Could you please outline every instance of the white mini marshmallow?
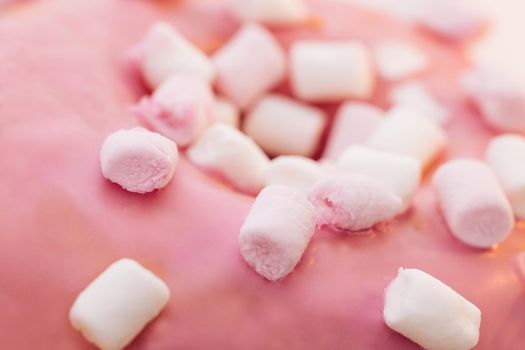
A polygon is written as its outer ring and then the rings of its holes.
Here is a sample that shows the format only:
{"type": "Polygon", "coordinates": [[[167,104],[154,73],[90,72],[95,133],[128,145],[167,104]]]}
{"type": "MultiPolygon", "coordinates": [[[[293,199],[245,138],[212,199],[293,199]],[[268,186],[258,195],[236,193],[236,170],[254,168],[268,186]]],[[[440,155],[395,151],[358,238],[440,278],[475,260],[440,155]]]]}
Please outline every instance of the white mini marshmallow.
{"type": "Polygon", "coordinates": [[[386,325],[408,338],[427,350],[470,350],[478,343],[481,320],[481,312],[477,307],[451,288],[436,278],[418,269],[406,269],[400,268],[397,276],[385,290],[385,302],[383,314],[386,325]]]}
{"type": "Polygon", "coordinates": [[[146,193],[165,187],[172,179],[178,160],[178,152],[177,145],[169,139],[161,135],[142,128],[134,128],[127,130],[120,130],[109,135],[104,142],[100,152],[100,160],[102,172],[104,177],[131,192],[146,193]]]}
{"type": "Polygon", "coordinates": [[[348,147],[355,144],[364,144],[373,132],[380,124],[384,116],[384,112],[376,106],[367,103],[353,102],[347,102],[340,106],[336,114],[328,140],[323,153],[323,157],[334,160],[348,147]]]}
{"type": "Polygon", "coordinates": [[[195,164],[203,168],[212,173],[216,174],[230,182],[233,186],[242,191],[252,194],[256,193],[264,186],[264,174],[269,164],[269,159],[259,147],[252,140],[237,129],[225,124],[217,123],[212,125],[204,131],[200,138],[188,149],[187,154],[188,158],[195,164]]]}
{"type": "Polygon", "coordinates": [[[507,134],[493,138],[489,144],[486,151],[486,160],[488,164],[494,172],[508,197],[510,201],[516,216],[521,219],[525,219],[525,136],[507,134]]]}
{"type": "Polygon", "coordinates": [[[276,281],[288,275],[295,267],[301,258],[315,230],[315,214],[312,206],[303,192],[284,186],[272,185],[263,189],[257,197],[246,220],[241,228],[239,237],[240,251],[246,262],[260,274],[270,281],[276,281]]]}
{"type": "Polygon", "coordinates": [[[265,185],[279,185],[288,186],[299,190],[306,191],[315,183],[325,175],[325,169],[317,162],[309,158],[298,156],[279,156],[271,161],[270,164],[265,173],[265,185]]]}
{"type": "Polygon", "coordinates": [[[286,67],[286,58],[283,50],[270,32],[257,23],[246,24],[234,35],[232,39],[214,55],[213,59],[217,72],[217,84],[218,90],[240,108],[246,108],[268,90],[274,87],[284,78],[286,67]]]}
{"type": "Polygon", "coordinates": [[[291,25],[303,22],[308,18],[309,12],[303,0],[230,0],[230,5],[234,13],[240,18],[247,21],[255,21],[272,25],[291,25]]]}
{"type": "Polygon", "coordinates": [[[353,173],[365,175],[375,179],[383,184],[394,194],[402,200],[401,212],[405,211],[410,205],[412,198],[420,184],[422,172],[420,161],[413,157],[389,152],[380,151],[368,147],[357,145],[353,145],[340,155],[337,161],[337,166],[339,171],[345,173],[353,173]]]}
{"type": "Polygon", "coordinates": [[[379,75],[388,80],[398,80],[406,78],[425,71],[429,66],[429,60],[424,51],[419,48],[410,42],[390,39],[378,43],[374,48],[374,56],[379,75]]]}
{"type": "Polygon", "coordinates": [[[418,159],[422,162],[423,167],[429,165],[441,152],[444,148],[447,142],[447,137],[443,129],[437,124],[422,116],[420,111],[403,105],[395,107],[389,111],[387,116],[378,128],[373,132],[368,141],[367,144],[372,147],[380,150],[412,156],[418,159]]]}
{"type": "Polygon", "coordinates": [[[184,147],[190,144],[202,131],[212,119],[212,113],[214,105],[214,97],[210,85],[206,82],[200,79],[188,76],[184,76],[174,75],[165,81],[156,89],[151,97],[143,97],[134,109],[135,114],[147,127],[168,137],[176,142],[179,146],[184,147]]]}
{"type": "Polygon", "coordinates": [[[318,227],[327,227],[335,231],[358,231],[371,228],[375,225],[389,220],[396,216],[401,210],[402,203],[401,199],[389,191],[387,187],[375,179],[359,174],[345,174],[323,178],[310,189],[309,198],[315,209],[316,215],[316,222],[318,227]]]}
{"type": "Polygon", "coordinates": [[[450,115],[446,107],[436,100],[436,99],[420,81],[409,81],[393,87],[389,94],[390,102],[394,105],[403,105],[411,108],[419,112],[421,116],[429,118],[429,120],[442,124],[446,123],[450,115]]]}
{"type": "Polygon", "coordinates": [[[301,40],[294,43],[290,49],[290,69],[292,90],[295,96],[306,101],[316,102],[329,101],[339,101],[350,98],[370,98],[374,92],[375,82],[375,75],[373,62],[368,50],[362,43],[355,41],[337,41],[301,40]]]}
{"type": "Polygon", "coordinates": [[[140,66],[142,73],[144,79],[150,88],[154,89],[169,77],[176,74],[190,75],[210,82],[214,79],[214,69],[213,65],[208,57],[179,33],[170,24],[163,22],[157,22],[153,24],[140,44],[139,48],[140,54],[140,66]]]}
{"type": "Polygon", "coordinates": [[[214,122],[224,123],[233,127],[239,128],[240,122],[240,112],[238,108],[228,100],[224,98],[216,98],[213,106],[212,113],[212,118],[214,122]]]}
{"type": "Polygon", "coordinates": [[[441,208],[451,233],[457,238],[466,244],[478,248],[488,248],[504,240],[512,231],[514,224],[514,218],[510,204],[491,169],[484,163],[476,160],[468,159],[460,159],[450,161],[440,166],[433,176],[432,183],[436,191],[441,208]]]}
{"type": "Polygon", "coordinates": [[[478,68],[465,72],[462,76],[460,82],[465,92],[479,108],[482,118],[490,125],[499,131],[525,133],[525,88],[510,77],[484,68],[478,68]]]}
{"type": "Polygon", "coordinates": [[[267,95],[258,101],[245,118],[243,129],[245,133],[249,136],[268,153],[272,155],[299,155],[307,157],[313,156],[318,146],[322,134],[326,124],[327,118],[322,110],[301,103],[287,97],[276,95],[267,95]]]}
{"type": "Polygon", "coordinates": [[[111,265],[94,280],[80,293],[70,311],[69,318],[74,328],[78,330],[91,342],[103,350],[119,350],[124,348],[141,332],[144,327],[158,315],[167,303],[170,295],[168,287],[162,280],[133,260],[127,259],[121,259],[111,265]]]}

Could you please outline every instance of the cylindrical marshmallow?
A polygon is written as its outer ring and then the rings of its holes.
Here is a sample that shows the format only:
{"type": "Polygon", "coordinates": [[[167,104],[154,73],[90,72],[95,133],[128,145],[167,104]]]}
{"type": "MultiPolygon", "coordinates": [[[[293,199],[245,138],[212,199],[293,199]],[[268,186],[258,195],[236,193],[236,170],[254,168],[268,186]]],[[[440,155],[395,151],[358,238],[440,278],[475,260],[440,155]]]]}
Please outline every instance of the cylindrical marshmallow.
{"type": "Polygon", "coordinates": [[[167,79],[173,75],[188,75],[210,82],[214,79],[214,67],[209,58],[200,50],[192,44],[173,28],[170,24],[163,22],[157,22],[150,28],[142,42],[138,46],[140,54],[139,65],[144,79],[150,88],[154,89],[167,79]]]}
{"type": "Polygon", "coordinates": [[[420,81],[413,80],[411,81],[405,82],[393,87],[389,94],[390,102],[394,105],[400,106],[400,105],[409,107],[420,113],[422,117],[426,117],[430,120],[443,125],[448,119],[450,115],[446,107],[436,100],[436,99],[420,81]]]}
{"type": "Polygon", "coordinates": [[[449,228],[453,235],[466,244],[478,248],[488,248],[502,241],[511,233],[514,223],[514,219],[511,206],[496,178],[488,166],[478,160],[464,159],[450,161],[439,167],[433,177],[432,182],[437,193],[440,205],[449,228]]]}
{"type": "Polygon", "coordinates": [[[429,66],[429,61],[424,51],[411,42],[390,39],[378,43],[374,48],[374,55],[375,61],[379,75],[385,79],[390,80],[398,80],[406,78],[425,71],[429,66]]]}
{"type": "Polygon", "coordinates": [[[461,84],[464,91],[469,96],[479,109],[482,117],[485,122],[497,130],[505,132],[512,132],[525,133],[525,88],[521,86],[515,81],[499,72],[494,72],[490,70],[478,68],[464,73],[461,78],[461,84]]]}
{"type": "Polygon", "coordinates": [[[319,141],[325,127],[327,118],[321,110],[295,101],[287,97],[275,95],[268,95],[259,100],[246,117],[243,128],[244,132],[249,136],[268,153],[272,155],[298,155],[308,157],[313,156],[317,149],[319,141]]]}
{"type": "Polygon", "coordinates": [[[347,174],[323,178],[313,186],[308,196],[315,209],[317,226],[322,227],[327,227],[336,231],[357,231],[371,228],[376,224],[390,220],[399,213],[402,205],[401,199],[388,190],[384,185],[375,179],[358,174],[347,174]]]}
{"type": "Polygon", "coordinates": [[[249,265],[258,273],[271,281],[276,281],[283,278],[291,272],[300,260],[315,230],[315,216],[313,208],[304,193],[285,186],[272,185],[263,189],[257,197],[240,231],[239,240],[241,254],[249,265]]]}
{"type": "Polygon", "coordinates": [[[142,128],[134,128],[127,130],[121,130],[109,135],[104,142],[100,152],[100,161],[103,176],[109,180],[118,184],[123,188],[131,192],[146,193],[165,187],[172,179],[178,159],[178,151],[177,146],[174,142],[163,136],[146,130],[142,128]]]}
{"type": "Polygon", "coordinates": [[[246,108],[268,90],[274,87],[284,78],[286,67],[286,58],[283,50],[270,32],[260,25],[253,23],[244,25],[233,37],[230,41],[215,54],[213,58],[217,73],[217,87],[220,92],[240,108],[246,108]]]}
{"type": "Polygon", "coordinates": [[[272,25],[291,25],[303,22],[308,18],[309,12],[303,0],[230,0],[230,5],[234,13],[240,18],[247,21],[255,21],[272,25]]]}
{"type": "Polygon", "coordinates": [[[112,264],[94,280],[80,293],[70,311],[69,317],[73,327],[81,332],[91,342],[103,350],[120,350],[126,347],[142,330],[147,324],[157,316],[167,303],[170,295],[169,289],[165,283],[151,272],[132,260],[128,259],[122,259],[112,264]]]}
{"type": "Polygon", "coordinates": [[[257,193],[264,185],[264,175],[269,163],[269,159],[261,149],[250,138],[246,136],[237,129],[225,124],[217,123],[206,129],[200,137],[188,150],[186,154],[193,163],[205,169],[210,172],[218,175],[231,183],[233,186],[241,191],[253,194],[257,193]]]}
{"type": "Polygon", "coordinates": [[[470,350],[478,343],[481,320],[481,311],[464,297],[436,278],[418,269],[406,269],[400,268],[397,276],[386,289],[383,316],[387,326],[408,338],[427,350],[470,350]]]}
{"type": "Polygon", "coordinates": [[[306,101],[316,102],[329,101],[339,101],[350,98],[369,98],[373,94],[375,85],[375,74],[372,60],[367,48],[361,42],[351,41],[335,41],[331,42],[314,40],[302,40],[294,43],[290,50],[290,69],[292,90],[295,96],[306,101]]]}
{"type": "Polygon", "coordinates": [[[399,154],[376,150],[368,147],[355,145],[348,148],[337,160],[337,167],[339,172],[360,174],[371,177],[385,185],[390,191],[402,200],[401,212],[405,211],[410,205],[411,200],[417,189],[421,180],[421,163],[416,158],[399,154]]]}
{"type": "Polygon", "coordinates": [[[384,115],[382,110],[371,104],[355,102],[346,102],[338,110],[333,123],[331,132],[328,139],[323,155],[326,158],[335,160],[347,148],[352,145],[365,143],[374,130],[378,127],[382,120],[384,115]]]}
{"type": "Polygon", "coordinates": [[[271,161],[269,166],[266,170],[265,175],[265,185],[281,185],[290,187],[298,190],[305,191],[309,190],[311,186],[323,177],[327,171],[317,162],[311,159],[299,156],[279,156],[271,161]]]}
{"type": "Polygon", "coordinates": [[[212,112],[213,122],[225,123],[226,124],[239,129],[240,119],[240,112],[238,108],[226,99],[222,98],[216,98],[213,107],[212,112]]]}
{"type": "Polygon", "coordinates": [[[517,135],[508,134],[500,136],[494,138],[489,144],[486,151],[486,161],[495,174],[508,197],[513,208],[515,215],[521,219],[525,219],[525,137],[517,135]]]}
{"type": "Polygon", "coordinates": [[[174,140],[179,146],[184,147],[190,144],[202,131],[212,119],[212,112],[214,100],[213,93],[209,84],[200,79],[187,76],[182,76],[174,75],[163,83],[156,89],[151,98],[145,96],[134,109],[135,113],[144,124],[155,131],[174,140]]]}
{"type": "Polygon", "coordinates": [[[421,115],[422,113],[416,109],[409,108],[406,106],[398,106],[389,111],[387,116],[378,128],[371,135],[367,143],[370,147],[380,150],[412,156],[418,159],[422,162],[423,167],[428,165],[439,155],[446,145],[447,137],[443,129],[436,123],[421,115]]]}

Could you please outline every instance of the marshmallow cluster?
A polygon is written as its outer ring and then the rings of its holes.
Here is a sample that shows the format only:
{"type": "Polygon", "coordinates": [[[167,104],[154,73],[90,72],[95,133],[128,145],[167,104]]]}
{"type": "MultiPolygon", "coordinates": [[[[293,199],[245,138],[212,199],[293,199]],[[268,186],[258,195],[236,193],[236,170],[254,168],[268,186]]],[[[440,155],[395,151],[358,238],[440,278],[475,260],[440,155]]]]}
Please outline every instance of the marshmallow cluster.
{"type": "Polygon", "coordinates": [[[127,130],[120,130],[109,135],[103,143],[100,153],[100,161],[103,176],[109,180],[118,184],[123,188],[131,192],[146,193],[165,187],[172,179],[178,159],[178,152],[177,145],[169,139],[161,135],[146,130],[142,128],[134,128],[127,130]]]}
{"type": "Polygon", "coordinates": [[[449,117],[449,111],[439,102],[436,99],[420,81],[408,81],[395,86],[389,93],[390,102],[394,105],[400,106],[400,105],[409,107],[420,113],[422,117],[426,117],[430,120],[440,124],[446,123],[449,117]]]}
{"type": "Polygon", "coordinates": [[[486,161],[496,175],[512,206],[515,214],[520,219],[525,219],[525,137],[518,135],[507,134],[496,137],[490,142],[486,150],[486,161]]]}
{"type": "Polygon", "coordinates": [[[409,42],[390,39],[381,42],[374,47],[374,56],[378,72],[384,79],[395,81],[409,77],[425,71],[429,66],[428,58],[422,49],[409,42]]]}
{"type": "Polygon", "coordinates": [[[480,161],[468,159],[458,159],[442,164],[433,176],[432,183],[437,193],[442,211],[452,234],[467,245],[478,248],[488,248],[504,240],[512,231],[514,224],[514,219],[511,206],[496,178],[488,166],[480,161]]]}
{"type": "Polygon", "coordinates": [[[239,239],[240,251],[245,260],[258,273],[270,281],[276,281],[291,273],[300,260],[315,230],[315,214],[312,206],[303,192],[285,186],[271,185],[262,190],[257,197],[240,231],[239,239]]]}
{"type": "Polygon", "coordinates": [[[418,269],[405,269],[401,268],[395,278],[386,289],[383,316],[387,326],[408,338],[427,350],[470,350],[478,343],[481,320],[481,312],[477,307],[444,283],[432,276],[418,269]]]}
{"type": "Polygon", "coordinates": [[[187,156],[193,163],[210,172],[218,175],[230,182],[236,188],[246,193],[255,194],[263,187],[264,181],[264,173],[269,163],[269,159],[253,140],[246,136],[237,129],[225,124],[217,123],[205,130],[201,137],[187,150],[187,156]]]}
{"type": "Polygon", "coordinates": [[[70,310],[69,317],[74,328],[78,330],[91,342],[103,350],[120,350],[126,347],[142,330],[146,325],[156,317],[166,305],[170,296],[169,288],[162,280],[133,260],[123,259],[112,264],[94,280],[80,293],[70,310]]]}

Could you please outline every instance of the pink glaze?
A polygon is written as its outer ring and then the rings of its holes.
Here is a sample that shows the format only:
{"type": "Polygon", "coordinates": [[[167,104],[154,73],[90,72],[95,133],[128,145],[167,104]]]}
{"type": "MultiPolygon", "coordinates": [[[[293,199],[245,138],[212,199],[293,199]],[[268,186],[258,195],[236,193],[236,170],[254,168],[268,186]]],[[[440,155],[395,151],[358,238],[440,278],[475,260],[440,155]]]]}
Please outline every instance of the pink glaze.
{"type": "MultiPolygon", "coordinates": [[[[186,36],[206,50],[218,47],[237,27],[219,6],[204,7],[193,1],[164,2],[116,0],[56,0],[38,2],[0,20],[0,52],[0,79],[14,84],[0,84],[0,157],[4,171],[0,171],[0,343],[7,349],[89,350],[94,348],[69,325],[67,313],[78,293],[110,263],[122,257],[132,257],[166,281],[173,295],[165,311],[130,345],[129,350],[245,348],[417,350],[417,345],[388,329],[382,319],[384,289],[402,265],[421,269],[443,281],[481,309],[483,317],[478,350],[502,349],[517,350],[524,349],[525,293],[511,263],[518,252],[525,250],[525,231],[518,229],[494,251],[482,252],[466,247],[452,237],[437,210],[436,200],[426,181],[416,196],[413,210],[391,224],[386,234],[352,237],[316,233],[294,273],[278,284],[268,283],[242,262],[237,241],[240,228],[254,199],[234,192],[202,174],[182,158],[172,184],[162,191],[142,196],[124,191],[101,178],[97,154],[107,133],[137,124],[128,107],[144,93],[118,70],[122,53],[140,39],[150,24],[164,16],[169,17],[186,36]]],[[[435,91],[440,91],[455,116],[447,127],[451,136],[448,156],[482,156],[486,142],[493,134],[463,102],[455,81],[465,62],[455,52],[398,23],[352,7],[323,0],[309,0],[320,22],[317,29],[278,30],[278,36],[285,47],[296,37],[355,37],[369,42],[386,34],[417,41],[432,57],[432,70],[422,78],[435,91]]],[[[385,107],[383,84],[374,100],[385,107]]]]}

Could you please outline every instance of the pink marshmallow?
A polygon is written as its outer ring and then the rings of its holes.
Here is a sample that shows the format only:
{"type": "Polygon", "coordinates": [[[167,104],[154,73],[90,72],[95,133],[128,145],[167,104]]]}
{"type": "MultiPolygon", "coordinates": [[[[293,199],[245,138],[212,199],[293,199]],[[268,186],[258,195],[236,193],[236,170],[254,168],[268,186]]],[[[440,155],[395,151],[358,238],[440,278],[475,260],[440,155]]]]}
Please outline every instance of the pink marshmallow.
{"type": "Polygon", "coordinates": [[[173,76],[165,82],[153,93],[152,97],[143,97],[133,111],[146,126],[172,139],[179,145],[183,147],[189,145],[200,133],[211,120],[212,109],[214,102],[213,92],[208,84],[199,79],[186,76],[173,76]]]}
{"type": "Polygon", "coordinates": [[[255,21],[271,25],[295,25],[305,21],[309,17],[309,12],[303,0],[229,0],[230,4],[233,11],[240,19],[248,21],[255,21]]]}
{"type": "Polygon", "coordinates": [[[350,146],[357,144],[364,144],[372,133],[381,122],[385,113],[373,105],[365,103],[347,102],[341,106],[337,112],[327,144],[322,157],[335,160],[350,146]]]}
{"type": "Polygon", "coordinates": [[[315,208],[317,225],[321,227],[328,227],[336,231],[356,231],[368,229],[379,223],[390,220],[400,212],[402,207],[402,200],[391,192],[381,183],[371,178],[357,174],[348,174],[322,179],[312,187],[309,198],[315,208]]]}
{"type": "Polygon", "coordinates": [[[246,220],[241,228],[239,237],[240,251],[246,262],[260,274],[270,281],[276,281],[288,275],[295,267],[301,258],[315,230],[315,214],[312,206],[304,194],[300,191],[285,186],[271,185],[262,190],[256,199],[246,220]]]}
{"type": "Polygon", "coordinates": [[[260,25],[252,23],[243,26],[233,37],[229,42],[214,55],[213,59],[217,73],[217,87],[220,92],[240,108],[245,108],[254,102],[257,98],[276,85],[284,78],[286,65],[284,52],[270,32],[260,25]]]}
{"type": "Polygon", "coordinates": [[[437,170],[433,177],[432,182],[437,194],[442,211],[452,234],[461,241],[468,245],[479,248],[488,248],[502,241],[511,233],[514,223],[514,218],[511,206],[496,178],[488,166],[478,160],[461,159],[447,162],[437,170]]]}
{"type": "Polygon", "coordinates": [[[506,132],[525,132],[525,90],[509,77],[505,76],[501,73],[497,73],[486,69],[474,69],[463,74],[461,82],[464,91],[478,107],[484,120],[495,129],[506,132]]]}
{"type": "Polygon", "coordinates": [[[176,144],[164,136],[146,130],[142,128],[135,128],[127,130],[120,130],[107,137],[100,151],[100,158],[102,173],[105,178],[119,185],[130,192],[145,193],[165,187],[172,179],[178,159],[178,152],[176,144]]]}

